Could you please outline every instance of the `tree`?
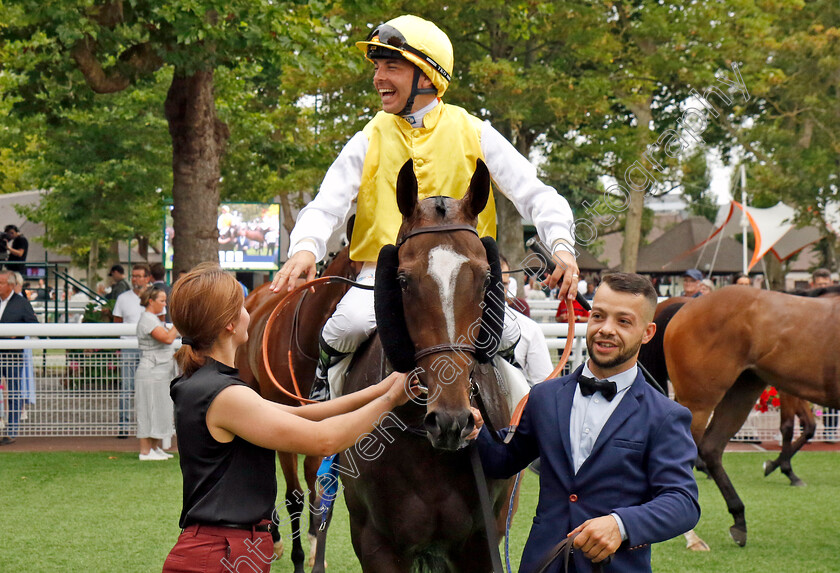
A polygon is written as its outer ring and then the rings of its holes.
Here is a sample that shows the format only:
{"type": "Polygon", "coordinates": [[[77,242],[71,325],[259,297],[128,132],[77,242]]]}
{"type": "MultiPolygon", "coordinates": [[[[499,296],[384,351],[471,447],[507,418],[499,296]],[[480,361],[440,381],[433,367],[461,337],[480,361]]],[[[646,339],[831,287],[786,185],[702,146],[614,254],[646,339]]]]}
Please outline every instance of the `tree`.
{"type": "Polygon", "coordinates": [[[681,175],[680,181],[684,198],[688,201],[688,209],[693,215],[701,216],[714,223],[716,219],[718,208],[715,198],[710,190],[711,179],[706,158],[706,148],[699,147],[682,162],[680,167],[681,175]]]}
{"type": "Polygon", "coordinates": [[[319,6],[266,0],[175,0],[167,2],[113,0],[106,2],[82,0],[46,4],[32,0],[20,0],[13,5],[0,5],[0,22],[7,23],[0,33],[5,68],[20,79],[19,98],[12,107],[13,113],[50,115],[51,108],[71,108],[95,94],[111,94],[148,85],[157,69],[171,69],[171,81],[162,106],[171,137],[175,268],[188,268],[202,261],[217,259],[216,220],[222,159],[230,133],[229,128],[217,115],[213,80],[218,69],[234,69],[243,62],[258,62],[256,69],[280,70],[283,59],[293,57],[300,68],[316,69],[319,63],[301,47],[328,33],[310,10],[319,6]]]}

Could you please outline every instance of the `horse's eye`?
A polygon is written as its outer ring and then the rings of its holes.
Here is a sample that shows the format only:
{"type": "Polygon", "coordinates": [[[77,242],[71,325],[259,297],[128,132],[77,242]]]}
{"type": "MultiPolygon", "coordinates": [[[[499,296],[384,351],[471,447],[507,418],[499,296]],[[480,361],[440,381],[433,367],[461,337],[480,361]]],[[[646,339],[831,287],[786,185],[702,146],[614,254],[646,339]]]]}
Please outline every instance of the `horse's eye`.
{"type": "Polygon", "coordinates": [[[401,274],[398,278],[398,279],[400,286],[403,291],[407,290],[408,286],[408,280],[406,276],[402,275],[401,274]]]}

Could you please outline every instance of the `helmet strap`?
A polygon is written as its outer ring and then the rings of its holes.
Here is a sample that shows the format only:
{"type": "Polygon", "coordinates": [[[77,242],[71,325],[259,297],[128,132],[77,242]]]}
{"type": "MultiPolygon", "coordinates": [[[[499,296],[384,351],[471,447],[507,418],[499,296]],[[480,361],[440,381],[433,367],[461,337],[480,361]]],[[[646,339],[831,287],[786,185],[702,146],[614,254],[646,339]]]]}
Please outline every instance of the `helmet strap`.
{"type": "Polygon", "coordinates": [[[414,71],[411,91],[405,106],[397,115],[403,116],[411,114],[415,99],[417,95],[426,94],[436,94],[438,90],[434,87],[426,88],[418,88],[419,79],[423,73],[421,69],[416,65],[414,65],[414,71]]]}

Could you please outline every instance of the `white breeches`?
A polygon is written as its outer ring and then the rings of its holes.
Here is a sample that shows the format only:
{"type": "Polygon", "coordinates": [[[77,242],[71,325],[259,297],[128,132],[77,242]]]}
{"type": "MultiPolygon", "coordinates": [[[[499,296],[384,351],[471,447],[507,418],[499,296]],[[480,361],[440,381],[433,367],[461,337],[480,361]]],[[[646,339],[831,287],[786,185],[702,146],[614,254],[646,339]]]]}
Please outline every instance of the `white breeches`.
{"type": "MultiPolygon", "coordinates": [[[[376,323],[374,303],[374,291],[356,288],[350,288],[338,304],[335,311],[325,324],[322,331],[323,340],[336,351],[344,353],[354,352],[370,335],[376,328],[376,323]]],[[[506,315],[515,311],[506,308],[502,339],[499,346],[500,350],[507,350],[517,343],[520,337],[520,332],[518,324],[506,315]]],[[[376,263],[365,263],[356,280],[357,282],[368,285],[373,285],[375,280],[376,263]]]]}

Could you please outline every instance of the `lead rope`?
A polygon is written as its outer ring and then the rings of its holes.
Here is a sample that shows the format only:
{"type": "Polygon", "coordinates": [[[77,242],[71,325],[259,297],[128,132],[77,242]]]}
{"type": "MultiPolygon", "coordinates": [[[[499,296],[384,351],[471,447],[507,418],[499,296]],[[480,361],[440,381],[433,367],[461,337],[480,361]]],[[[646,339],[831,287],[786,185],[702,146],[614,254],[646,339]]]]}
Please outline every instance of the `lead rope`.
{"type": "MultiPolygon", "coordinates": [[[[575,318],[573,304],[567,298],[565,302],[567,310],[569,326],[565,348],[558,364],[546,380],[558,377],[565,366],[571,353],[574,342],[575,318]]],[[[509,549],[510,535],[510,529],[515,501],[521,478],[525,470],[517,474],[510,496],[505,528],[505,560],[508,573],[512,572],[509,549]]],[[[514,431],[520,420],[529,396],[527,393],[517,406],[511,420],[511,424],[514,431]]]]}

